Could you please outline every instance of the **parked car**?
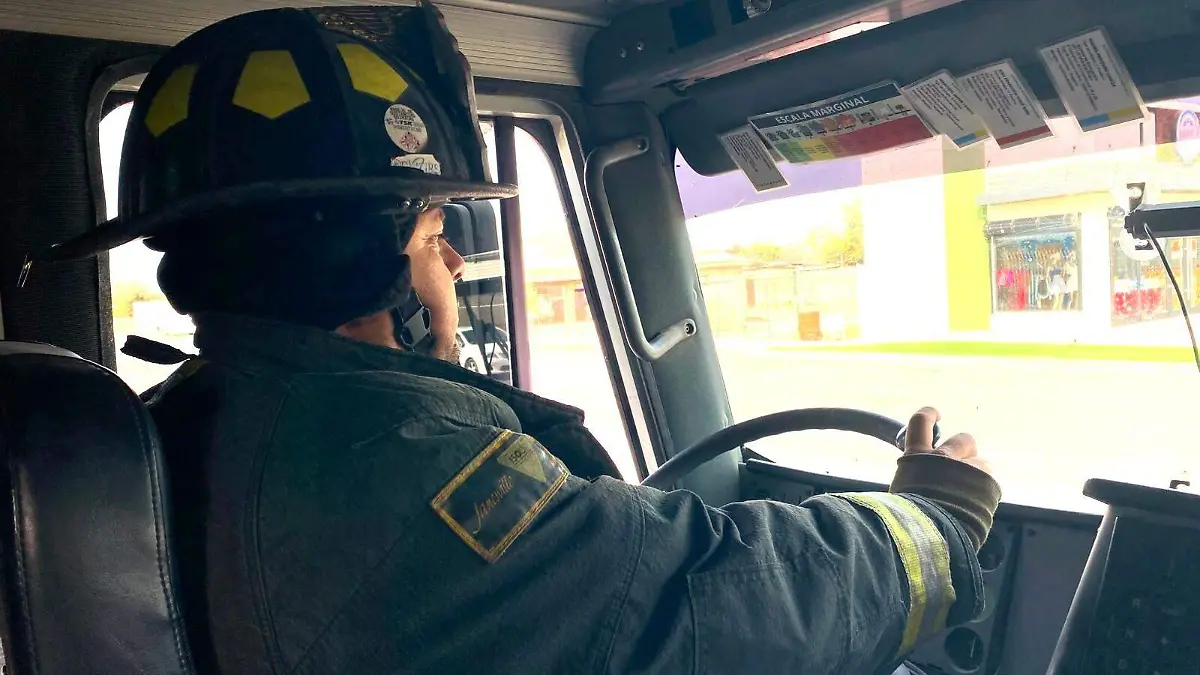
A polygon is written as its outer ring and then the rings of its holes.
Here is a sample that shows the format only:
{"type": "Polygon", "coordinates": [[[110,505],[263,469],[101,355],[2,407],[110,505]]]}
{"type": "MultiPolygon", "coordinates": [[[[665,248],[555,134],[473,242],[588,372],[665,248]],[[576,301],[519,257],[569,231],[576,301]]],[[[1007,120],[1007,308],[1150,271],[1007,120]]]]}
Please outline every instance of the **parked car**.
{"type": "Polygon", "coordinates": [[[458,343],[461,348],[460,365],[466,369],[479,373],[488,373],[490,368],[491,375],[496,379],[509,380],[511,371],[510,354],[507,333],[501,329],[493,327],[485,327],[484,334],[485,343],[481,344],[475,329],[471,327],[460,327],[457,334],[458,343]]]}

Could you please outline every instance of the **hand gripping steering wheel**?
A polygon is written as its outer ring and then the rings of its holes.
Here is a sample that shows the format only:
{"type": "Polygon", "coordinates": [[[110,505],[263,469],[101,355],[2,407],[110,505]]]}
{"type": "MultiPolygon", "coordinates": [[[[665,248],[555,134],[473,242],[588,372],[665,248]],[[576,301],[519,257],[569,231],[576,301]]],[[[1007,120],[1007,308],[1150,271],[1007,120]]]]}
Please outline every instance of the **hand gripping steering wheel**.
{"type": "MultiPolygon", "coordinates": [[[[785,411],[756,418],[732,425],[715,433],[687,448],[665,463],[643,481],[641,485],[662,489],[667,489],[700,466],[722,454],[739,446],[782,433],[811,430],[835,430],[855,432],[878,439],[903,451],[907,428],[905,424],[888,417],[861,410],[845,408],[812,408],[785,411]]],[[[934,426],[934,447],[940,438],[939,425],[934,426]]]]}

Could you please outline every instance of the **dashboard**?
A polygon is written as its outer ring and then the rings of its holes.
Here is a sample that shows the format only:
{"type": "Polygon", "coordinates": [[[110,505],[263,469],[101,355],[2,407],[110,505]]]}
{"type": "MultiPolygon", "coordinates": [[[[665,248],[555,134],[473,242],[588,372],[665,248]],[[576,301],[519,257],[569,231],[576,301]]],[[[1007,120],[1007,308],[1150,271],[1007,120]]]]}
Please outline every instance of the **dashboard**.
{"type": "MultiPolygon", "coordinates": [[[[987,596],[987,608],[978,621],[951,629],[921,645],[909,659],[929,675],[1045,675],[1049,669],[1055,649],[1101,523],[1101,516],[1001,504],[990,536],[979,554],[987,596]]],[[[769,499],[797,504],[814,495],[829,492],[886,491],[886,485],[816,474],[750,458],[742,467],[740,476],[743,499],[769,499]]]]}

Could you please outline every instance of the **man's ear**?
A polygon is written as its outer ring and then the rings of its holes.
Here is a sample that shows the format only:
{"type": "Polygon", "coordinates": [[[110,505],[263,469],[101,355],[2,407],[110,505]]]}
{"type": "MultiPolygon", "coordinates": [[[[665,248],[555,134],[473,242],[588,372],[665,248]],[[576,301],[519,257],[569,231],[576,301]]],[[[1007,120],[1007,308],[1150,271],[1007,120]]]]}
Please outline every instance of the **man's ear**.
{"type": "Polygon", "coordinates": [[[399,350],[401,347],[397,342],[394,335],[394,326],[390,311],[384,310],[371,315],[353,320],[337,328],[335,332],[342,336],[380,346],[399,350]]]}

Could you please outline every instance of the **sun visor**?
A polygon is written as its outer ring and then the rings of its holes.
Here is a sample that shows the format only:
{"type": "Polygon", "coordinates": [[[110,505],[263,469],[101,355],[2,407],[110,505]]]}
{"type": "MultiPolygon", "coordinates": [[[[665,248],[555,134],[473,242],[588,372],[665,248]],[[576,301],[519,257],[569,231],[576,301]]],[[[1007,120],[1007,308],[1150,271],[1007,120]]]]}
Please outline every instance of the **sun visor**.
{"type": "Polygon", "coordinates": [[[637,7],[618,16],[610,25],[596,34],[589,44],[584,65],[584,82],[589,99],[601,104],[627,101],[657,87],[685,85],[739,71],[760,63],[953,4],[963,0],[929,0],[900,3],[890,0],[840,0],[836,2],[819,2],[812,0],[732,0],[728,3],[705,0],[668,0],[637,7]]]}
{"type": "MultiPolygon", "coordinates": [[[[963,149],[990,137],[1003,139],[1005,147],[1049,136],[1044,119],[1071,114],[1085,130],[1138,117],[1143,101],[1194,95],[1200,64],[1170,55],[1188,52],[1195,41],[1190,14],[1176,2],[1149,0],[1143,3],[1097,3],[1084,0],[1046,0],[1036,3],[999,3],[986,0],[964,0],[959,3],[822,44],[709,79],[675,82],[673,99],[643,91],[641,98],[657,108],[667,133],[693,171],[707,177],[739,169],[721,137],[762,116],[825,102],[843,107],[836,112],[846,128],[853,121],[841,114],[857,115],[856,125],[875,124],[860,113],[876,111],[853,105],[855,94],[887,82],[897,84],[911,100],[914,94],[927,94],[946,82],[958,85],[965,101],[975,106],[995,82],[1010,81],[1030,112],[1007,128],[1000,128],[1001,116],[982,114],[957,126],[926,108],[920,111],[933,130],[963,149]],[[1057,62],[1101,34],[1124,63],[1114,81],[1131,80],[1137,88],[1118,110],[1091,110],[1109,104],[1081,99],[1064,103],[1059,92],[1066,81],[1057,62]]],[[[795,125],[785,130],[801,145],[808,142],[802,127],[795,125]]],[[[783,175],[794,184],[793,176],[784,168],[783,175]]]]}

